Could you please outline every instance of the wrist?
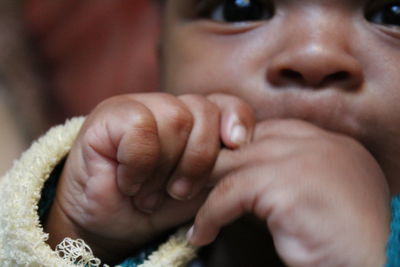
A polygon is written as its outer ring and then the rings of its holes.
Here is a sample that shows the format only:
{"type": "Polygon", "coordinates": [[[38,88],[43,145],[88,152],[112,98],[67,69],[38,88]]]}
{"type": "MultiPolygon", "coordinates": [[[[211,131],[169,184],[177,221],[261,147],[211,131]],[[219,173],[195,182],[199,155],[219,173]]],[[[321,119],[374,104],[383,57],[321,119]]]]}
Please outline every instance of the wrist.
{"type": "Polygon", "coordinates": [[[44,225],[44,229],[49,235],[47,242],[54,251],[58,245],[62,243],[65,238],[69,238],[73,240],[82,239],[92,252],[95,257],[100,259],[104,263],[114,265],[126,258],[135,253],[135,246],[133,243],[119,242],[115,240],[108,239],[92,233],[76,224],[63,210],[63,209],[56,199],[50,210],[44,225]]]}
{"type": "Polygon", "coordinates": [[[59,244],[67,237],[72,239],[76,239],[80,238],[76,231],[75,227],[67,217],[62,211],[57,202],[55,200],[50,209],[46,219],[43,223],[43,227],[45,232],[49,234],[49,238],[48,238],[47,242],[54,250],[58,244],[59,244]]]}

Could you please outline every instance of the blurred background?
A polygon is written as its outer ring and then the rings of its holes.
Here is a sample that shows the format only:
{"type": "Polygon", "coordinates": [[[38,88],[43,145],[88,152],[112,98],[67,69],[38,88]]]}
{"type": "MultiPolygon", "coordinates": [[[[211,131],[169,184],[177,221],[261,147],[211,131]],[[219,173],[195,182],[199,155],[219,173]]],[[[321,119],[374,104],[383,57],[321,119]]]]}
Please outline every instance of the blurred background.
{"type": "Polygon", "coordinates": [[[53,125],[64,122],[66,118],[88,114],[93,107],[104,99],[113,95],[134,92],[155,91],[158,87],[157,46],[160,27],[159,6],[154,0],[30,0],[21,1],[11,0],[0,0],[0,147],[2,151],[0,158],[0,177],[10,167],[12,162],[35,139],[53,125]]]}

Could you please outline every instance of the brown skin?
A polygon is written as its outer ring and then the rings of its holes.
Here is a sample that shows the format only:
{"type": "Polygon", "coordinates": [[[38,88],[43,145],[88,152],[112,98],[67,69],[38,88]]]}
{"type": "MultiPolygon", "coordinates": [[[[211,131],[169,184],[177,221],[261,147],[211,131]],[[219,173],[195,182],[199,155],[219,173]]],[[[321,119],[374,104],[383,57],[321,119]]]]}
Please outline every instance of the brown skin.
{"type": "MultiPolygon", "coordinates": [[[[314,133],[308,136],[320,138],[334,146],[331,152],[337,157],[329,157],[331,166],[337,166],[336,170],[326,166],[321,145],[305,138],[303,148],[294,145],[299,141],[295,133],[281,140],[276,137],[277,151],[284,148],[285,153],[271,156],[271,148],[266,147],[253,161],[249,160],[250,167],[235,168],[213,191],[196,218],[193,244],[204,245],[213,240],[220,227],[246,212],[251,212],[267,222],[273,235],[280,255],[291,266],[319,266],[321,258],[312,257],[322,251],[327,264],[341,264],[338,250],[322,246],[319,252],[305,249],[310,245],[332,241],[335,236],[343,236],[333,228],[325,237],[309,230],[330,223],[329,216],[319,209],[311,211],[301,204],[306,199],[316,197],[317,190],[298,186],[292,176],[300,177],[300,185],[307,184],[312,177],[320,178],[333,175],[340,184],[340,177],[347,177],[355,167],[342,165],[340,157],[352,155],[356,158],[361,158],[354,148],[361,144],[366,158],[370,158],[359,165],[367,170],[373,166],[368,178],[359,172],[359,183],[367,184],[375,179],[387,179],[392,195],[399,192],[399,125],[400,120],[398,107],[400,78],[398,74],[399,64],[400,31],[398,27],[391,27],[369,22],[365,18],[364,11],[367,7],[367,1],[273,1],[275,15],[270,19],[238,24],[215,21],[193,12],[194,5],[191,1],[171,0],[167,2],[163,45],[163,88],[176,95],[186,92],[205,94],[212,92],[226,92],[242,98],[254,108],[258,122],[273,119],[298,119],[310,122],[332,133],[314,133]],[[292,202],[287,203],[282,195],[276,201],[269,190],[280,192],[282,188],[292,202]],[[276,173],[280,173],[276,188],[257,189],[264,184],[270,184],[276,173]],[[340,151],[341,134],[355,143],[340,151]],[[295,209],[299,210],[290,221],[282,211],[295,209]],[[304,159],[305,167],[314,162],[310,169],[298,169],[304,159]],[[301,211],[313,215],[302,221],[301,211]],[[225,200],[231,195],[235,196],[232,202],[225,200]],[[254,184],[258,186],[248,188],[243,186],[254,184]],[[306,223],[310,228],[298,227],[306,223]],[[313,147],[319,148],[309,155],[313,147]],[[293,244],[302,245],[295,250],[293,244]],[[339,168],[348,172],[340,174],[339,168]],[[260,175],[264,169],[268,175],[260,175]],[[335,138],[326,138],[334,133],[335,138]]],[[[347,266],[377,266],[383,264],[383,254],[388,221],[384,190],[374,192],[384,198],[377,202],[371,195],[369,200],[356,197],[356,190],[346,198],[344,191],[336,191],[333,186],[321,190],[327,199],[330,192],[335,197],[323,207],[337,215],[331,222],[339,223],[345,213],[331,209],[340,198],[354,204],[350,209],[355,213],[372,209],[365,203],[374,202],[378,204],[373,216],[380,233],[370,231],[374,245],[363,250],[377,253],[367,254],[366,262],[347,262],[347,266]]],[[[293,128],[289,123],[274,134],[280,136],[311,127],[306,124],[293,128]]],[[[344,241],[342,245],[343,252],[350,251],[359,244],[344,241]]],[[[356,183],[345,180],[349,187],[356,189],[356,183]]],[[[270,142],[269,138],[260,139],[255,142],[270,142]]],[[[361,238],[364,234],[360,232],[352,237],[361,238]]],[[[361,222],[360,217],[348,221],[361,222]]],[[[252,149],[260,150],[261,144],[252,149]]]]}
{"type": "MultiPolygon", "coordinates": [[[[197,215],[191,240],[194,244],[203,245],[213,241],[220,228],[247,211],[265,221],[271,232],[279,254],[288,266],[382,266],[385,260],[385,245],[389,229],[389,197],[387,182],[392,194],[400,192],[398,162],[400,150],[398,142],[400,117],[398,103],[400,29],[366,21],[364,13],[368,1],[326,0],[287,0],[274,3],[275,15],[267,20],[237,24],[216,22],[193,14],[194,2],[186,0],[167,0],[163,46],[163,88],[168,92],[178,96],[189,93],[207,96],[212,93],[227,93],[245,101],[256,113],[257,124],[253,142],[233,151],[226,148],[202,157],[199,162],[217,161],[211,171],[210,164],[203,165],[202,173],[211,173],[197,179],[201,186],[210,175],[216,185],[197,215]]],[[[86,197],[92,194],[102,196],[110,185],[102,187],[98,180],[93,184],[84,182],[89,177],[103,177],[104,170],[79,173],[86,168],[107,166],[99,163],[110,157],[115,160],[108,167],[111,177],[108,182],[121,189],[114,191],[113,197],[131,196],[132,192],[121,180],[127,180],[129,184],[142,180],[141,175],[121,179],[115,165],[128,165],[131,173],[144,173],[131,160],[119,161],[119,155],[147,155],[136,138],[131,140],[132,150],[130,154],[109,139],[117,131],[122,113],[118,113],[121,100],[145,105],[157,122],[169,121],[165,106],[150,103],[158,102],[150,94],[138,97],[126,96],[116,102],[112,98],[93,113],[83,129],[67,161],[52,214],[54,219],[48,222],[49,233],[54,233],[53,228],[59,220],[65,222],[65,232],[52,241],[57,242],[65,235],[82,236],[94,247],[96,254],[111,261],[121,256],[114,244],[126,244],[126,251],[135,248],[161,231],[194,215],[197,197],[185,190],[179,198],[191,196],[193,200],[174,204],[181,205],[185,217],[171,223],[168,219],[171,215],[160,216],[168,209],[169,197],[150,217],[160,215],[155,221],[158,227],[143,232],[143,225],[131,214],[144,206],[139,200],[143,197],[167,187],[171,196],[177,196],[172,184],[175,178],[189,175],[163,175],[151,183],[144,183],[134,199],[134,204],[108,206],[112,202],[98,198],[91,212],[83,212],[84,216],[77,215],[76,207],[85,211],[92,206],[76,198],[76,188],[86,188],[86,197]],[[94,148],[97,160],[81,168],[76,168],[86,162],[78,156],[89,147],[94,148]],[[100,125],[113,125],[103,136],[87,136],[100,125]],[[116,224],[113,213],[120,206],[126,207],[119,215],[122,224],[116,224]],[[107,141],[115,146],[109,154],[102,152],[107,141]],[[133,226],[126,236],[125,219],[133,226]],[[98,140],[95,145],[84,144],[88,140],[98,140]],[[138,233],[144,233],[141,239],[137,239],[138,233]],[[78,181],[79,187],[70,186],[78,181]]],[[[173,127],[169,134],[160,134],[161,143],[180,142],[182,132],[173,127]]],[[[120,130],[128,135],[141,130],[132,121],[131,128],[120,130]]],[[[194,139],[190,148],[194,150],[209,143],[194,139]]],[[[166,149],[165,158],[176,157],[174,150],[166,149]]],[[[210,114],[200,113],[197,119],[204,122],[210,114]]],[[[185,116],[181,114],[174,121],[185,121],[185,116]]],[[[199,129],[200,136],[204,136],[205,127],[199,129]]],[[[229,136],[228,126],[221,131],[229,136]]],[[[144,112],[133,109],[132,115],[144,112]]],[[[226,105],[217,105],[222,112],[226,105]]],[[[160,143],[151,141],[151,148],[160,143]]],[[[121,121],[131,121],[131,116],[121,121]]],[[[149,157],[156,161],[158,155],[149,157]]],[[[171,96],[163,95],[169,101],[171,96]]]]}
{"type": "Polygon", "coordinates": [[[398,178],[400,171],[399,156],[400,108],[397,104],[400,98],[399,84],[400,40],[400,29],[367,22],[363,13],[368,1],[314,1],[310,0],[296,1],[278,1],[274,4],[277,15],[271,19],[238,25],[194,18],[190,19],[191,1],[168,0],[165,22],[163,62],[163,89],[177,95],[188,92],[202,94],[213,92],[226,92],[242,98],[254,108],[258,121],[274,118],[295,118],[305,120],[318,125],[328,130],[338,132],[352,137],[360,142],[371,151],[384,169],[392,194],[400,193],[400,182],[398,178]],[[289,70],[300,74],[301,78],[294,78],[284,70],[289,70]],[[348,74],[345,78],[330,76],[342,72],[348,74]]]}
{"type": "MultiPolygon", "coordinates": [[[[237,151],[222,151],[214,169],[222,172],[214,173],[218,177],[223,177],[213,190],[197,214],[190,242],[201,247],[214,241],[221,228],[236,219],[248,213],[254,214],[265,223],[272,235],[277,253],[288,266],[383,266],[385,259],[385,245],[388,233],[388,192],[383,173],[374,158],[360,144],[345,136],[329,132],[303,121],[285,119],[287,120],[268,120],[257,125],[253,143],[243,147],[237,151]]],[[[255,246],[254,251],[262,249],[255,246]]],[[[270,249],[263,253],[271,253],[270,249]]]]}
{"type": "Polygon", "coordinates": [[[193,218],[198,208],[204,201],[209,188],[203,188],[209,177],[221,148],[220,142],[231,149],[250,141],[254,124],[254,117],[250,108],[240,99],[230,96],[216,94],[205,97],[197,95],[185,95],[177,97],[167,94],[155,93],[116,96],[104,101],[88,117],[67,159],[57,190],[57,195],[46,223],[45,228],[50,234],[49,244],[54,247],[66,236],[84,238],[98,256],[108,263],[115,263],[127,256],[144,243],[167,230],[193,218]],[[185,193],[187,187],[180,186],[174,196],[178,198],[189,198],[191,201],[179,201],[168,197],[165,188],[169,182],[182,177],[188,177],[193,189],[185,193]],[[244,136],[231,135],[237,125],[247,130],[244,136]]]}

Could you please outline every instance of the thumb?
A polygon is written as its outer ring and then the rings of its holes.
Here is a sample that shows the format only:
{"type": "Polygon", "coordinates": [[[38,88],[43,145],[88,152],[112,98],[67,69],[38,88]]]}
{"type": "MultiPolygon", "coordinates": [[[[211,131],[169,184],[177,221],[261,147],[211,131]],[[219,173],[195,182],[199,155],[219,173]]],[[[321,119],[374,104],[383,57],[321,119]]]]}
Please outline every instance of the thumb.
{"type": "Polygon", "coordinates": [[[255,116],[253,110],[250,105],[240,98],[232,95],[217,93],[219,94],[211,94],[207,96],[208,99],[219,107],[221,112],[220,134],[223,144],[228,148],[235,149],[241,146],[241,145],[249,143],[252,139],[255,126],[255,116]]]}

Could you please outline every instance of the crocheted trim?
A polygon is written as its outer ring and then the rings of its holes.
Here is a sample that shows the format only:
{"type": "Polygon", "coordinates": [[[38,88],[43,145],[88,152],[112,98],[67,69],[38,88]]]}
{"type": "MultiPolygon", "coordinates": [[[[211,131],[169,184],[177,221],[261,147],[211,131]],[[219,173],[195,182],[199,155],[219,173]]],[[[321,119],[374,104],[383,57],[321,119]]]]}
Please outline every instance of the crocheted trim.
{"type": "MultiPolygon", "coordinates": [[[[137,266],[138,267],[183,267],[196,256],[196,248],[195,248],[189,244],[186,238],[186,233],[188,229],[186,227],[180,229],[177,233],[171,236],[168,241],[160,246],[157,251],[153,252],[144,263],[137,266]]],[[[56,252],[60,258],[76,266],[84,266],[97,267],[101,266],[101,260],[94,256],[89,246],[81,239],[74,240],[70,238],[65,238],[56,248],[56,252]]],[[[105,263],[102,267],[109,267],[105,263]]]]}
{"type": "Polygon", "coordinates": [[[94,257],[92,251],[88,245],[81,239],[74,240],[70,238],[65,238],[61,243],[57,245],[55,250],[58,256],[64,260],[68,261],[79,266],[89,266],[96,267],[100,266],[101,262],[98,258],[94,257]]]}
{"type": "MultiPolygon", "coordinates": [[[[48,234],[44,233],[39,221],[38,211],[38,204],[44,184],[55,167],[68,153],[84,121],[83,117],[68,120],[65,125],[52,128],[26,151],[7,174],[0,179],[0,198],[2,202],[0,206],[0,261],[2,267],[34,266],[67,267],[85,266],[86,262],[98,263],[97,259],[92,255],[90,248],[85,245],[83,241],[74,240],[67,240],[65,244],[61,244],[58,251],[53,251],[46,242],[48,234]],[[80,254],[77,259],[85,261],[78,265],[70,262],[76,257],[77,250],[80,254]]],[[[139,267],[184,267],[195,255],[196,249],[189,245],[185,237],[185,228],[173,236],[155,252],[150,255],[148,260],[139,267]]]]}

